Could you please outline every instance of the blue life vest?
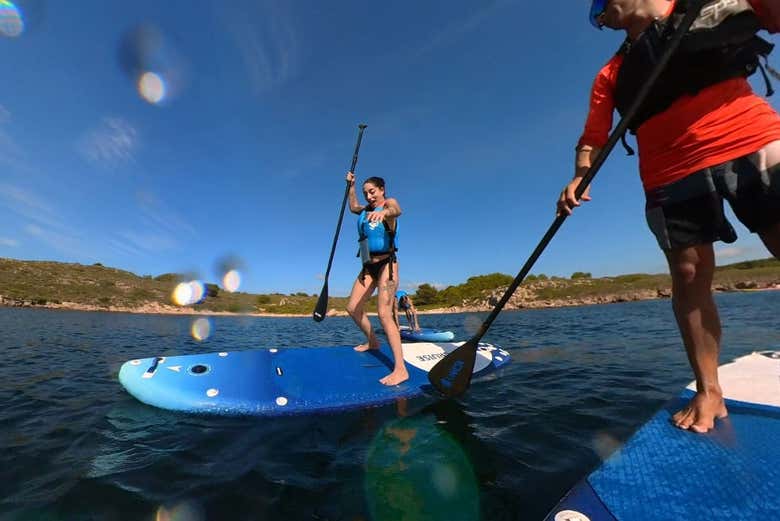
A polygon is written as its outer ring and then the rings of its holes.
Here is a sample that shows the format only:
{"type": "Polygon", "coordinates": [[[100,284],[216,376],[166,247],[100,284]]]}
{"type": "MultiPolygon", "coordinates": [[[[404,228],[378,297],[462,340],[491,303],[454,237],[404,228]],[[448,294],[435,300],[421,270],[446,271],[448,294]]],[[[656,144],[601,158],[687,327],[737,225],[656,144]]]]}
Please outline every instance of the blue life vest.
{"type": "MultiPolygon", "coordinates": [[[[396,230],[389,230],[384,221],[369,223],[366,216],[368,209],[364,209],[359,215],[357,224],[359,237],[359,241],[367,238],[370,254],[392,253],[397,250],[397,235],[398,221],[396,221],[396,230]]],[[[381,211],[384,207],[378,207],[372,211],[381,211]]]]}

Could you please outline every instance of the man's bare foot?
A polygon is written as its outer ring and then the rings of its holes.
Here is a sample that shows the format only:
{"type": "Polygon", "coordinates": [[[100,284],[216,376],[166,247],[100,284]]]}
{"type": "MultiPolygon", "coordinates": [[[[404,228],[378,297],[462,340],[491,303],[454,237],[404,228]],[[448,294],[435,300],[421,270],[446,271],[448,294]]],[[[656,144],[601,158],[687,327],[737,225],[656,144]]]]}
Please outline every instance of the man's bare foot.
{"type": "Polygon", "coordinates": [[[390,374],[379,380],[379,382],[385,385],[390,386],[397,385],[409,379],[409,375],[406,369],[405,368],[401,369],[397,369],[390,373],[390,374]]]}
{"type": "Polygon", "coordinates": [[[353,349],[358,352],[363,352],[374,349],[379,349],[380,346],[378,342],[374,343],[370,342],[366,343],[364,343],[354,347],[353,349]]]}
{"type": "Polygon", "coordinates": [[[725,418],[728,414],[722,395],[714,393],[708,393],[698,392],[684,408],[673,415],[672,422],[678,427],[682,429],[689,430],[699,433],[705,433],[714,427],[714,420],[725,418]]]}

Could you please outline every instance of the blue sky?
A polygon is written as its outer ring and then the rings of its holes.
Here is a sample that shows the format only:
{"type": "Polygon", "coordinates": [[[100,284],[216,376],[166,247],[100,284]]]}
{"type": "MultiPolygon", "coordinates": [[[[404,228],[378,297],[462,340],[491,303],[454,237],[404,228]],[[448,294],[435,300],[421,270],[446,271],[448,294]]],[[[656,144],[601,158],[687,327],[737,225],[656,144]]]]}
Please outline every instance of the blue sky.
{"type": "MultiPolygon", "coordinates": [[[[622,41],[620,33],[595,31],[587,22],[587,1],[474,0],[371,2],[347,0],[116,1],[84,0],[79,2],[19,1],[23,26],[6,15],[0,38],[4,77],[0,111],[0,257],[103,264],[145,275],[187,271],[213,283],[220,279],[215,267],[228,257],[240,264],[244,292],[320,292],[359,123],[368,123],[356,173],[359,180],[374,175],[385,177],[389,195],[397,198],[403,210],[399,252],[402,286],[459,284],[475,274],[517,273],[553,220],[556,195],[572,175],[573,148],[583,126],[592,77],[622,41]],[[142,94],[137,77],[143,72],[155,72],[168,88],[162,98],[153,75],[142,94]]],[[[565,276],[580,270],[599,276],[636,272],[664,272],[667,266],[644,222],[642,192],[635,161],[617,147],[594,181],[591,201],[564,224],[531,273],[565,276]]],[[[346,295],[359,269],[354,218],[347,212],[329,281],[330,295],[346,295]]],[[[768,256],[758,240],[740,226],[737,244],[717,246],[719,263],[768,256]]]]}

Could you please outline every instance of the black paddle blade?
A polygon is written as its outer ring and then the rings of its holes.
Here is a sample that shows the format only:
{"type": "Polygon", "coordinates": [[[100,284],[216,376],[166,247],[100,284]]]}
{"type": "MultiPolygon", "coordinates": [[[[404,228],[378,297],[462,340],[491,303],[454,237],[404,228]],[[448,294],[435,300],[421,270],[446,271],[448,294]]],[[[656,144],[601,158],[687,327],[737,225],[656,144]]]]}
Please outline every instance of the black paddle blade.
{"type": "Polygon", "coordinates": [[[321,294],[320,294],[315,308],[313,312],[312,318],[317,322],[321,322],[325,317],[327,313],[328,296],[328,292],[327,281],[323,287],[321,294]]]}
{"type": "Polygon", "coordinates": [[[450,353],[441,360],[429,371],[428,376],[430,383],[442,394],[447,397],[455,397],[464,393],[469,386],[475,364],[477,353],[478,341],[473,338],[450,353]]]}

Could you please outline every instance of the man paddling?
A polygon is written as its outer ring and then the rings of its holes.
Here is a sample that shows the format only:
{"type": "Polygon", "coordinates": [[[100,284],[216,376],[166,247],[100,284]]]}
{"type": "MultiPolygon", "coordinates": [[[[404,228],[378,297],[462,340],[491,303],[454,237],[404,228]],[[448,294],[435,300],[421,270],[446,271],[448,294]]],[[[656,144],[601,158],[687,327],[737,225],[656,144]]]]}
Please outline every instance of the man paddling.
{"type": "MultiPolygon", "coordinates": [[[[714,241],[734,242],[736,234],[723,212],[723,199],[727,200],[741,222],[752,232],[757,233],[770,252],[780,259],[780,117],[765,100],[753,92],[746,78],[759,68],[759,56],[768,54],[772,46],[754,35],[761,25],[746,0],[721,0],[708,3],[629,127],[637,137],[640,175],[646,195],[646,219],[668,261],[673,287],[673,309],[697,385],[697,393],[687,406],[673,416],[673,422],[681,428],[703,433],[713,428],[715,419],[727,416],[717,372],[721,327],[711,288],[715,266],[714,241]]],[[[626,42],[598,73],[591,90],[590,109],[583,133],[577,145],[574,178],[562,191],[557,203],[557,215],[568,215],[579,205],[574,192],[608,138],[614,110],[625,113],[686,9],[684,0],[592,0],[590,19],[594,26],[626,31],[626,42]]],[[[581,200],[591,200],[587,189],[581,200]]]]}

